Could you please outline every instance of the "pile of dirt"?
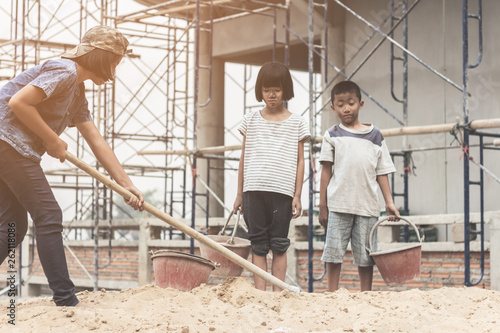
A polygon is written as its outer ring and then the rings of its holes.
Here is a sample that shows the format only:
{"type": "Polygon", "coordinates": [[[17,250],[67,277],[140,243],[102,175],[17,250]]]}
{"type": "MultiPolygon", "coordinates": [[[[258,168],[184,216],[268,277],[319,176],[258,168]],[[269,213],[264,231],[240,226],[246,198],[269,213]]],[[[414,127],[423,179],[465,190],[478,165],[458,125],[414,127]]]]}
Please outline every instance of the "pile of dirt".
{"type": "MultiPolygon", "coordinates": [[[[1,332],[127,332],[177,332],[182,333],[205,332],[253,332],[416,332],[500,332],[500,292],[475,288],[443,288],[424,292],[417,289],[399,292],[380,291],[353,293],[342,289],[334,293],[303,293],[299,295],[286,291],[276,293],[258,291],[244,278],[231,278],[216,286],[203,285],[187,293],[172,289],[164,289],[151,285],[120,291],[83,292],[78,294],[80,301],[90,304],[90,308],[78,308],[56,307],[49,297],[24,300],[16,304],[16,326],[8,324],[8,317],[4,315],[0,323],[1,332]]],[[[6,309],[8,302],[0,302],[1,308],[6,309]]]]}

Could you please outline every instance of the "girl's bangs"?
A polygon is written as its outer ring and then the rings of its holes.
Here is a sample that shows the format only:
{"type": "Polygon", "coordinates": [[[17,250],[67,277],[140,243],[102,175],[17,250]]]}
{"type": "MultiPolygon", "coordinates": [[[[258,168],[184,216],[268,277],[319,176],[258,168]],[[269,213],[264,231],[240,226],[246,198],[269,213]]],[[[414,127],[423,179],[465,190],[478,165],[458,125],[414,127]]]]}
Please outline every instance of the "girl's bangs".
{"type": "Polygon", "coordinates": [[[281,78],[282,77],[281,73],[279,73],[275,71],[270,71],[266,73],[263,73],[262,82],[262,87],[281,87],[283,86],[281,78]]]}

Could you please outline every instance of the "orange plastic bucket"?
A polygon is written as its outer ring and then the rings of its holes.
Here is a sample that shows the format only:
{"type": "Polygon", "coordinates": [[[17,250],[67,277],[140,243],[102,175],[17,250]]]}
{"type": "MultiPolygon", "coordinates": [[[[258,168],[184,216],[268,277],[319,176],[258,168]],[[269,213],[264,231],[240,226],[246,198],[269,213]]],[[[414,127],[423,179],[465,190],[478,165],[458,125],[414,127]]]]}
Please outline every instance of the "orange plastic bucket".
{"type": "Polygon", "coordinates": [[[399,219],[408,223],[415,229],[419,242],[420,243],[410,245],[400,248],[376,252],[372,252],[372,240],[375,230],[382,222],[386,221],[390,217],[385,217],[377,222],[373,227],[370,233],[369,241],[370,245],[369,251],[385,283],[391,286],[403,284],[407,282],[420,279],[421,263],[421,244],[423,239],[421,239],[418,229],[412,222],[402,217],[399,219]]]}
{"type": "Polygon", "coordinates": [[[170,250],[159,250],[154,253],[151,251],[155,281],[158,286],[162,288],[172,288],[183,291],[189,291],[207,281],[211,273],[217,265],[211,260],[198,256],[178,251],[170,250]]]}

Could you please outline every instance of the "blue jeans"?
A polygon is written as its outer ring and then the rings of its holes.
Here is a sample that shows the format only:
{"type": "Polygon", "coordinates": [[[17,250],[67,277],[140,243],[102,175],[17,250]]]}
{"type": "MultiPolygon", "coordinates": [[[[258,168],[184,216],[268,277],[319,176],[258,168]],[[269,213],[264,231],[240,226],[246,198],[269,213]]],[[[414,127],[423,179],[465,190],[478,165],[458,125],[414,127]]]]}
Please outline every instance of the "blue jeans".
{"type": "Polygon", "coordinates": [[[73,284],[69,277],[62,238],[62,211],[57,203],[40,164],[22,156],[17,151],[4,141],[0,140],[0,264],[4,261],[8,254],[8,234],[9,224],[15,223],[15,236],[16,247],[23,240],[28,228],[27,211],[35,224],[38,255],[50,287],[53,292],[56,305],[61,306],[73,306],[78,303],[73,284]]]}

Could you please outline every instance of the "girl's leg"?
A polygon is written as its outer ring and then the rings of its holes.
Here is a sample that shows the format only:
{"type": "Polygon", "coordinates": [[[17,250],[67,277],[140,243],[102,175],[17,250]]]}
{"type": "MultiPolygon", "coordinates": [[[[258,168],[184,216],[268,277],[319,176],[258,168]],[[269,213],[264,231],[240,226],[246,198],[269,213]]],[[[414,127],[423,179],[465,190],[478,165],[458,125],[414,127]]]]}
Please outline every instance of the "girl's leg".
{"type": "MultiPolygon", "coordinates": [[[[287,254],[285,253],[277,254],[277,253],[273,251],[272,265],[271,272],[272,270],[272,275],[276,277],[282,281],[285,281],[286,274],[287,268],[287,254]]],[[[281,291],[281,288],[277,287],[273,285],[273,291],[281,291]]]]}
{"type": "MultiPolygon", "coordinates": [[[[285,281],[287,266],[287,251],[290,245],[290,241],[288,237],[290,223],[292,216],[292,203],[293,199],[289,196],[278,193],[268,193],[268,204],[272,212],[272,216],[271,225],[269,226],[270,246],[273,255],[272,262],[272,275],[281,280],[281,281],[285,281]]],[[[280,291],[280,287],[273,286],[273,291],[280,291]]]]}
{"type": "Polygon", "coordinates": [[[1,155],[0,160],[0,178],[15,196],[24,209],[29,212],[35,224],[38,255],[50,287],[54,294],[54,300],[57,306],[73,306],[77,304],[78,300],[75,295],[74,286],[69,276],[62,239],[62,213],[42,170],[39,164],[21,156],[18,152],[11,147],[7,150],[4,142],[0,150],[1,155]]]}
{"type": "MultiPolygon", "coordinates": [[[[269,236],[267,231],[268,227],[267,225],[269,220],[268,211],[265,201],[265,193],[256,191],[256,192],[243,192],[243,203],[244,211],[243,216],[248,228],[248,238],[251,242],[252,250],[252,263],[267,272],[267,255],[269,251],[269,236]]],[[[258,276],[254,274],[254,285],[256,289],[262,290],[266,291],[266,281],[258,276]]]]}
{"type": "Polygon", "coordinates": [[[338,290],[339,286],[339,282],[342,264],[333,263],[329,261],[326,265],[327,270],[328,290],[331,292],[338,290]]]}
{"type": "MultiPolygon", "coordinates": [[[[253,251],[252,253],[252,262],[253,264],[267,272],[267,257],[265,256],[256,255],[253,251]]],[[[266,281],[260,277],[254,274],[253,276],[254,278],[254,282],[255,288],[264,291],[266,290],[266,281]]]]}

